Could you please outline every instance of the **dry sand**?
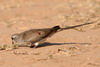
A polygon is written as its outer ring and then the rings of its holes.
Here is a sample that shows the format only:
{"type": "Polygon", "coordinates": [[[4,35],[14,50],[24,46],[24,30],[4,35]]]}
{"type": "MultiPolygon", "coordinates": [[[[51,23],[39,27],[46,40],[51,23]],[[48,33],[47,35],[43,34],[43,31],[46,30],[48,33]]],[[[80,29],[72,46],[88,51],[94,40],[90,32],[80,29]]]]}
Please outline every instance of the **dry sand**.
{"type": "Polygon", "coordinates": [[[19,49],[11,50],[13,51],[0,50],[0,67],[100,67],[100,0],[0,0],[0,45],[5,45],[3,44],[11,45],[11,40],[10,38],[12,34],[21,32],[29,29],[36,28],[45,28],[52,27],[56,25],[60,25],[61,27],[75,25],[88,22],[96,22],[93,24],[89,25],[79,28],[84,30],[87,32],[81,32],[74,30],[73,29],[69,30],[62,31],[56,34],[47,40],[46,39],[46,43],[43,44],[39,47],[35,49],[34,48],[24,47],[20,47],[19,49]]]}

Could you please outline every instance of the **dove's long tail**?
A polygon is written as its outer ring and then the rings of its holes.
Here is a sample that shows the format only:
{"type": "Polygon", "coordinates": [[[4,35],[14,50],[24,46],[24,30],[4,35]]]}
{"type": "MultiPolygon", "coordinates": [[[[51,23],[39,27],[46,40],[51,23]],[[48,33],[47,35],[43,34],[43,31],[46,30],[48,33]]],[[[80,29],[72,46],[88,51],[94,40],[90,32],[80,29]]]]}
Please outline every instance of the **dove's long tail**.
{"type": "Polygon", "coordinates": [[[78,25],[66,27],[65,28],[61,28],[59,25],[55,26],[52,28],[51,29],[49,33],[42,38],[47,38],[48,36],[52,37],[51,36],[56,33],[64,30],[71,29],[82,26],[94,23],[95,22],[89,22],[91,23],[86,23],[78,25]]]}
{"type": "Polygon", "coordinates": [[[59,27],[58,32],[61,31],[69,29],[73,29],[74,28],[79,27],[90,24],[95,23],[93,22],[89,22],[91,23],[86,23],[78,25],[66,27],[64,28],[60,28],[59,26],[55,26],[55,27],[59,27]]]}
{"type": "Polygon", "coordinates": [[[60,26],[55,26],[54,25],[53,30],[57,31],[57,30],[61,29],[60,26]]]}

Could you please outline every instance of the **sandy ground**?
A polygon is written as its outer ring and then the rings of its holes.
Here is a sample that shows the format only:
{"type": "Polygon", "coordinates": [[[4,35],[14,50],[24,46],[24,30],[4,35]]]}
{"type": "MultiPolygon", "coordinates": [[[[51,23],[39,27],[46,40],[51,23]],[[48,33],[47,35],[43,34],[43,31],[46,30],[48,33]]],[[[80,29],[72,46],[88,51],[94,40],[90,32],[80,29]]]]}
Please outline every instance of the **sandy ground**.
{"type": "Polygon", "coordinates": [[[93,24],[89,25],[79,28],[85,30],[85,32],[80,32],[72,29],[70,30],[60,31],[62,32],[57,33],[46,41],[45,43],[40,45],[40,47],[36,48],[37,49],[26,47],[20,47],[19,49],[11,50],[13,51],[0,50],[0,67],[44,67],[100,67],[100,0],[8,0],[0,0],[0,45],[5,45],[3,44],[11,45],[11,38],[10,40],[11,35],[15,33],[19,33],[33,28],[47,28],[52,27],[56,25],[60,25],[61,27],[75,25],[88,22],[96,22],[93,24]]]}

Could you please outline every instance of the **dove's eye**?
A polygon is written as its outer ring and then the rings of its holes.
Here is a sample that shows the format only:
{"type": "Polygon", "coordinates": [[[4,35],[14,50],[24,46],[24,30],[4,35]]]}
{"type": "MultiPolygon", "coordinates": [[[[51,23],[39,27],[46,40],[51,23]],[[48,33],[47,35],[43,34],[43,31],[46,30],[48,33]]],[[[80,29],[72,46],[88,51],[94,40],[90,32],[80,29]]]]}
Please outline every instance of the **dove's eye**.
{"type": "Polygon", "coordinates": [[[11,39],[14,40],[19,36],[16,34],[15,34],[11,36],[11,39]]]}
{"type": "Polygon", "coordinates": [[[11,39],[13,40],[17,37],[14,36],[12,36],[11,39]]]}
{"type": "Polygon", "coordinates": [[[11,37],[12,40],[15,38],[11,37]]]}

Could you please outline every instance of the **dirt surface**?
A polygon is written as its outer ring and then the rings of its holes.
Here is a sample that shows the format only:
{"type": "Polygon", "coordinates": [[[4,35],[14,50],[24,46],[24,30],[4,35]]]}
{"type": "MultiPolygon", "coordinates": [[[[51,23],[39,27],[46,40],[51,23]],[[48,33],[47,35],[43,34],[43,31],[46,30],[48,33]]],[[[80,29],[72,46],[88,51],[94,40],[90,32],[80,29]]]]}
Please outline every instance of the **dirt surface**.
{"type": "Polygon", "coordinates": [[[5,50],[0,50],[0,67],[100,67],[100,0],[8,0],[0,0],[0,45],[5,45],[3,44],[11,45],[11,40],[10,38],[12,34],[17,33],[23,32],[23,31],[35,28],[47,28],[52,27],[56,25],[60,25],[60,27],[75,25],[83,23],[91,22],[95,22],[95,23],[90,25],[84,26],[78,29],[81,29],[86,31],[84,32],[80,32],[72,29],[70,30],[60,31],[62,32],[57,33],[46,41],[44,44],[42,44],[37,48],[36,49],[27,47],[21,47],[18,49],[13,50],[9,51],[5,50]]]}

